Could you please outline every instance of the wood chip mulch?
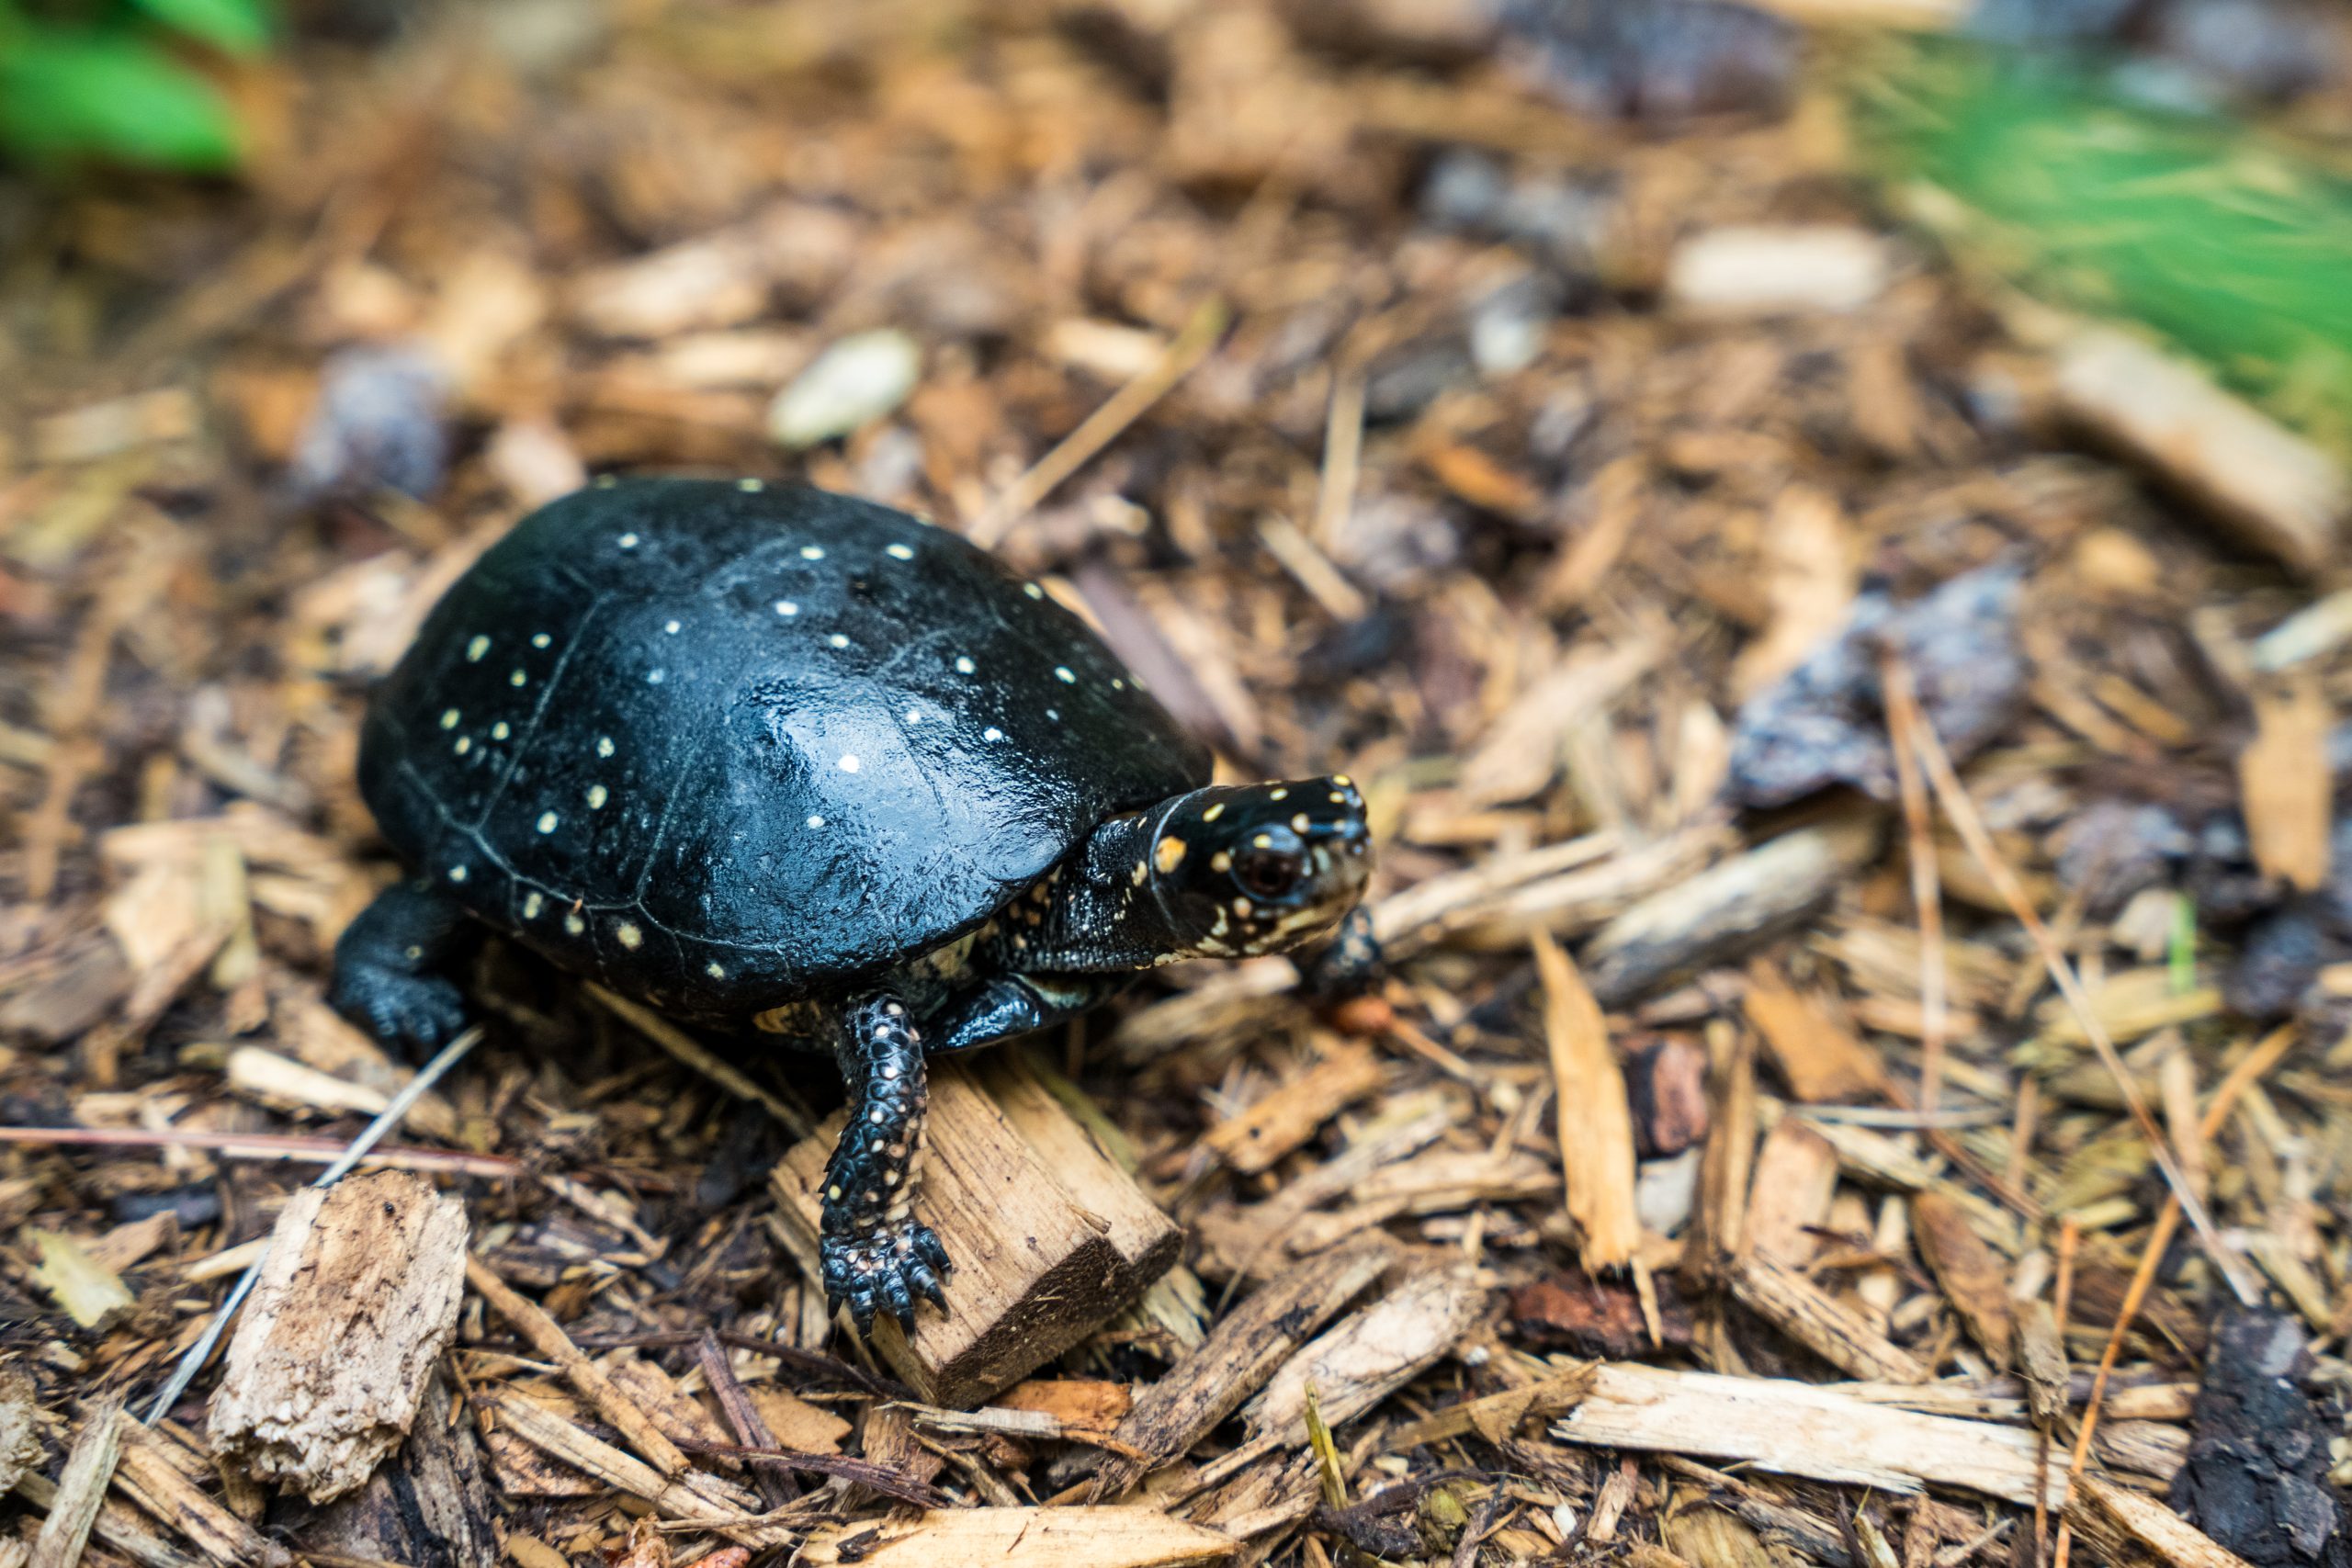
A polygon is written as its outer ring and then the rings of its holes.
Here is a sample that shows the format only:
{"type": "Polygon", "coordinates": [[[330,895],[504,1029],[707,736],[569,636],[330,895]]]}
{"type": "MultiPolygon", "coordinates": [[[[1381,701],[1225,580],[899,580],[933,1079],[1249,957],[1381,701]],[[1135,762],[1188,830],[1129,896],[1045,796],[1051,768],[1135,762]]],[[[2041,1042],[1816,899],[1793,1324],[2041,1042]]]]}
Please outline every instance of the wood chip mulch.
{"type": "Polygon", "coordinates": [[[2344,1341],[2352,1325],[2352,842],[2335,814],[2352,696],[2352,613],[2136,474],[2054,436],[2040,352],[1853,177],[1829,96],[1668,130],[1575,118],[1519,69],[1364,16],[1336,40],[1279,6],[516,6],[424,19],[392,43],[300,43],[243,80],[257,145],[233,188],[102,177],[0,197],[0,1563],[628,1564],[1633,1562],[1644,1568],[1958,1568],[1972,1562],[2346,1563],[2344,1341]],[[351,782],[363,700],[443,587],[521,513],[601,472],[804,477],[965,528],[1085,612],[1238,778],[1347,771],[1369,796],[1382,858],[1370,899],[1395,964],[1377,994],[1318,1014],[1292,998],[1287,960],[1164,969],[1082,1027],[1008,1054],[1185,1233],[1181,1260],[1136,1304],[976,1410],[944,1409],[829,1318],[771,1171],[840,1096],[825,1068],[660,1029],[493,943],[469,986],[485,1036],[340,1188],[304,1190],[411,1075],[322,1001],[334,935],[395,871],[351,782]],[[1851,295],[1758,304],[1711,295],[1703,247],[1799,245],[1851,295]],[[235,1334],[162,1420],[141,1419],[274,1229],[279,1238],[235,1334]]]}

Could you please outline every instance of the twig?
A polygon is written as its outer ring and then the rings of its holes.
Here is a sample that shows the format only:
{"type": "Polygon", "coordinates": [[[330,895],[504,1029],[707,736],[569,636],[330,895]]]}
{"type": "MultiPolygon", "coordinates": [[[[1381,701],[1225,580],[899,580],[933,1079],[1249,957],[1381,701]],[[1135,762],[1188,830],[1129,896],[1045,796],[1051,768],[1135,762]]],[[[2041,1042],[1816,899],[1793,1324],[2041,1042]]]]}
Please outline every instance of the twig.
{"type": "MultiPolygon", "coordinates": [[[[361,1131],[340,1157],[310,1184],[316,1188],[331,1188],[355,1168],[382,1137],[396,1127],[429,1089],[480,1043],[483,1031],[478,1026],[466,1030],[447,1044],[398,1092],[381,1113],[361,1131]]],[[[149,1426],[163,1418],[174,1406],[217,1347],[226,1326],[253,1287],[268,1257],[266,1239],[260,1252],[237,1280],[198,1339],[179,1362],[172,1377],[143,1418],[149,1426]]]]}
{"type": "Polygon", "coordinates": [[[970,541],[986,548],[998,543],[1011,527],[1170,390],[1205,357],[1222,336],[1230,316],[1223,299],[1213,297],[1203,302],[1158,361],[1125,385],[977,516],[967,532],[970,541]]]}
{"type": "Polygon", "coordinates": [[[1962,841],[2041,952],[2045,964],[2149,1145],[2151,1153],[2212,1262],[2242,1303],[2251,1304],[2259,1298],[2238,1267],[2238,1261],[2218,1235],[2203,1204],[2191,1189],[2166,1137],[2154,1118],[2064,953],[2026,895],[2014,872],[1993,841],[1931,724],[1924,716],[1913,733],[1918,756],[1962,841]]]}
{"type": "Polygon", "coordinates": [[[1327,551],[1336,547],[1348,519],[1357,486],[1364,424],[1366,378],[1361,359],[1344,354],[1334,366],[1332,387],[1327,412],[1324,453],[1312,532],[1313,540],[1327,551]]]}
{"type": "MultiPolygon", "coordinates": [[[[330,1164],[346,1153],[347,1145],[339,1140],[292,1134],[258,1134],[192,1129],[122,1129],[0,1126],[0,1143],[46,1146],[82,1146],[131,1148],[180,1147],[198,1149],[220,1159],[330,1164]]],[[[371,1151],[361,1163],[365,1165],[508,1180],[523,1173],[523,1162],[514,1157],[395,1145],[371,1151]]]]}
{"type": "Polygon", "coordinates": [[[756,1467],[798,1471],[842,1479],[918,1506],[935,1508],[952,1506],[955,1499],[896,1470],[872,1461],[842,1456],[805,1453],[776,1447],[754,1447],[683,1438],[678,1440],[681,1449],[697,1455],[737,1459],[756,1467]]]}
{"type": "MultiPolygon", "coordinates": [[[[697,1365],[740,1444],[763,1450],[777,1448],[775,1438],[735,1374],[725,1351],[714,1333],[707,1329],[698,1336],[695,1348],[697,1365]]],[[[772,1467],[755,1472],[753,1480],[771,1510],[786,1505],[797,1495],[797,1489],[788,1474],[777,1474],[772,1467]]]]}
{"type": "Polygon", "coordinates": [[[1918,922],[1921,953],[1921,1079],[1917,1101],[1920,1113],[1932,1116],[1938,1106],[1948,1024],[1947,983],[1939,882],[1928,795],[1920,773],[1914,739],[1924,724],[1912,671],[1892,647],[1882,657],[1883,688],[1907,835],[1912,889],[1918,922]]]}

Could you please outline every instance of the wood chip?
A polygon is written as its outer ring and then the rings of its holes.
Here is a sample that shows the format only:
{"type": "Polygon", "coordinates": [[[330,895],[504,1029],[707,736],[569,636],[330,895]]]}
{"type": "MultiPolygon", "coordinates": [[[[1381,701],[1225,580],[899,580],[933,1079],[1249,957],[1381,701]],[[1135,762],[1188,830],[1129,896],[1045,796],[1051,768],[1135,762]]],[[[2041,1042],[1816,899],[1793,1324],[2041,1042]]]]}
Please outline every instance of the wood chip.
{"type": "Polygon", "coordinates": [[[80,1561],[118,1464],[126,1420],[119,1402],[102,1401],[92,1407],[73,1444],[31,1554],[30,1568],[74,1568],[80,1561]]]}
{"type": "Polygon", "coordinates": [[[2334,716],[2314,676],[2257,685],[2253,696],[2257,734],[2238,758],[2238,777],[2248,837],[2258,869],[2306,893],[2319,888],[2328,878],[2333,804],[2328,744],[2334,716]]]}
{"type": "Polygon", "coordinates": [[[1467,1270],[1449,1269],[1419,1274],[1301,1350],[1283,1365],[1244,1412],[1252,1438],[1295,1444],[1306,1439],[1308,1388],[1314,1388],[1323,1419],[1334,1427],[1358,1415],[1448,1352],[1485,1304],[1486,1292],[1467,1270]]]}
{"type": "Polygon", "coordinates": [[[1203,1134],[1201,1144],[1236,1171],[1246,1175],[1261,1172],[1306,1143],[1324,1122],[1351,1102],[1379,1089],[1386,1077],[1381,1061],[1366,1047],[1342,1044],[1296,1078],[1267,1093],[1240,1114],[1215,1125],[1203,1134]]]}
{"type": "Polygon", "coordinates": [[[40,1257],[31,1274],[76,1324],[93,1329],[107,1325],[132,1308],[136,1299],[115,1272],[99,1263],[82,1242],[60,1233],[33,1229],[26,1233],[40,1257]]]}
{"type": "Polygon", "coordinates": [[[1915,1357],[1892,1343],[1858,1313],[1843,1305],[1801,1274],[1759,1251],[1732,1260],[1724,1275],[1736,1300],[1830,1363],[1858,1378],[1893,1383],[1926,1382],[1930,1370],[1915,1357]]]}
{"type": "Polygon", "coordinates": [[[2352,514],[2352,483],[2332,457],[2218,387],[2199,370],[2121,333],[2093,329],[2071,338],[2059,352],[2054,388],[2068,416],[2189,494],[2239,537],[2303,572],[2316,572],[2338,560],[2345,520],[2352,514]]]}
{"type": "Polygon", "coordinates": [[[1544,1026],[1556,1092],[1555,1105],[1568,1215],[1577,1223],[1581,1257],[1589,1271],[1623,1268],[1631,1261],[1642,1234],[1635,1201],[1634,1134],[1623,1076],[1609,1040],[1605,1019],[1577,968],[1546,933],[1538,932],[1532,946],[1544,994],[1544,1026]]]}
{"type": "Polygon", "coordinates": [[[2016,1325],[2007,1287],[2007,1274],[1999,1258],[1976,1233],[1962,1207],[1942,1193],[1931,1190],[1916,1193],[1909,1202],[1913,1231],[1921,1254],[1964,1325],[1997,1369],[2006,1370],[2010,1366],[2016,1339],[2016,1325]]]}
{"type": "MultiPolygon", "coordinates": [[[[1601,1369],[1584,1402],[1552,1431],[1574,1443],[1743,1461],[1764,1470],[1915,1495],[1924,1484],[1958,1487],[2023,1505],[2032,1500],[2039,1438],[2030,1430],[1923,1415],[1865,1403],[1820,1387],[1788,1382],[1613,1364],[1601,1369]]],[[[2055,1504],[2063,1477],[2064,1454],[2055,1463],[2041,1467],[2046,1498],[2055,1504]]]]}
{"type": "Polygon", "coordinates": [[[1776,966],[1759,958],[1748,967],[1748,984],[1743,1001],[1747,1017],[1764,1041],[1781,1075],[1799,1100],[1811,1103],[1850,1103],[1877,1098],[1883,1092],[1887,1076],[1879,1054],[1834,1021],[1815,1000],[1792,989],[1776,966]]]}
{"type": "Polygon", "coordinates": [[[1818,1130],[1792,1117],[1784,1117],[1768,1133],[1754,1162],[1740,1249],[1795,1269],[1812,1260],[1821,1245],[1814,1230],[1826,1224],[1838,1170],[1838,1152],[1818,1130]]]}
{"type": "Polygon", "coordinates": [[[1239,1549],[1234,1538],[1145,1507],[1101,1506],[995,1507],[929,1512],[905,1522],[831,1525],[810,1536],[794,1561],[809,1568],[939,1568],[943,1563],[1003,1564],[1007,1568],[1170,1568],[1229,1560],[1239,1549]]]}

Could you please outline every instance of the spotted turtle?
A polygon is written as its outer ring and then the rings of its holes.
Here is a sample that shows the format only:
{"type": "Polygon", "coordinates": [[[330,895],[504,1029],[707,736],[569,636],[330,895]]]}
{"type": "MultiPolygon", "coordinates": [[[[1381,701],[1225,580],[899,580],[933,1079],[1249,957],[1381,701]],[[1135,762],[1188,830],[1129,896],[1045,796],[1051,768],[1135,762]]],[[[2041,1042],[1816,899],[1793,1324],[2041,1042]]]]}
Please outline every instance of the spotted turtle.
{"type": "Polygon", "coordinates": [[[827,1292],[865,1329],[879,1307],[910,1325],[917,1296],[944,1306],[944,1250],[911,1211],[922,1150],[926,1055],[986,1044],[1075,1017],[1159,963],[1288,950],[1335,931],[1308,978],[1334,990],[1363,976],[1376,957],[1358,900],[1371,861],[1362,795],[1347,777],[1212,786],[1210,758],[1080,617],[959,536],[892,509],[811,489],[760,480],[602,479],[527,516],[453,585],[370,703],[361,737],[358,784],[385,836],[413,870],[356,919],[335,949],[334,1004],[387,1042],[430,1050],[461,1029],[465,1009],[447,971],[466,933],[488,926],[571,972],[689,1020],[752,1026],[836,1055],[851,1111],[827,1169],[820,1247],[827,1292]]]}

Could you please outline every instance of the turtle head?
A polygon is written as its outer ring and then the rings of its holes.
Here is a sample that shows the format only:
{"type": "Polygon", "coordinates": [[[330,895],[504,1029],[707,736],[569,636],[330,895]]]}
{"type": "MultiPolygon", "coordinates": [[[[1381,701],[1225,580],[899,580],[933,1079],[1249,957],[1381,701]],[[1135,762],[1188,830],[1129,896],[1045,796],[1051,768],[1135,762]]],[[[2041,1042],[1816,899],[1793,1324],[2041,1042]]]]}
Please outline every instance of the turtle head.
{"type": "Polygon", "coordinates": [[[1244,956],[1285,951],[1326,932],[1358,901],[1371,869],[1371,840],[1362,794],[1346,775],[1200,789],[1169,802],[1156,825],[1148,875],[1187,954],[1244,956]]]}

